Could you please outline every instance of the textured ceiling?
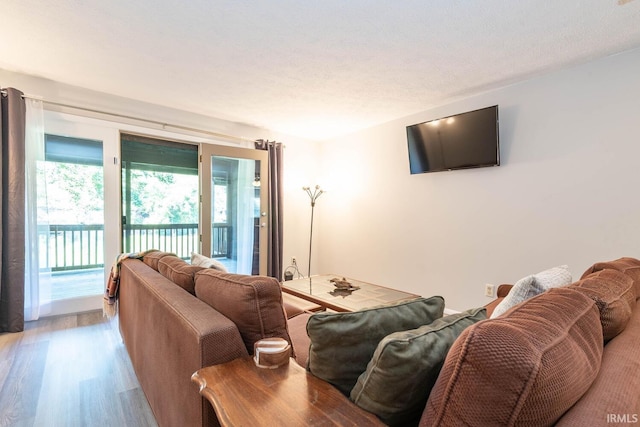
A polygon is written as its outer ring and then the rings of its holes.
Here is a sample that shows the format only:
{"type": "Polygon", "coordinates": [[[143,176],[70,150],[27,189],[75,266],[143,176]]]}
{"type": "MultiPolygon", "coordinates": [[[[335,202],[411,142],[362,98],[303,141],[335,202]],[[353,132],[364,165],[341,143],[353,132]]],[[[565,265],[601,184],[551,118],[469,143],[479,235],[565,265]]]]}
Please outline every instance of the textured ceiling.
{"type": "Polygon", "coordinates": [[[459,96],[465,96],[622,51],[640,47],[640,0],[392,0],[250,1],[190,0],[182,2],[163,0],[0,0],[0,68],[34,75],[90,89],[320,140],[419,112],[459,96]]]}

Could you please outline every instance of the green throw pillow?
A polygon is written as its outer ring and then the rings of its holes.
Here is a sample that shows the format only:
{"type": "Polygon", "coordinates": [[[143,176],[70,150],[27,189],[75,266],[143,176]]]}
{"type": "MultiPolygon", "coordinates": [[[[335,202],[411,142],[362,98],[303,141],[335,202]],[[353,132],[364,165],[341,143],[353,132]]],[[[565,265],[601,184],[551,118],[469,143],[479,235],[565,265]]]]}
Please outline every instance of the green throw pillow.
{"type": "Polygon", "coordinates": [[[459,335],[469,326],[487,317],[485,308],[477,308],[451,315],[436,320],[432,323],[412,330],[393,333],[381,340],[366,370],[359,378],[351,393],[351,398],[358,406],[378,416],[388,425],[417,425],[426,404],[428,398],[450,348],[459,335]]]}
{"type": "Polygon", "coordinates": [[[307,324],[307,333],[310,339],[308,369],[314,375],[332,384],[348,397],[358,378],[365,370],[380,340],[391,333],[416,328],[430,323],[442,316],[444,308],[444,299],[438,295],[430,298],[419,298],[393,305],[382,306],[349,313],[318,313],[311,316],[307,324]]]}

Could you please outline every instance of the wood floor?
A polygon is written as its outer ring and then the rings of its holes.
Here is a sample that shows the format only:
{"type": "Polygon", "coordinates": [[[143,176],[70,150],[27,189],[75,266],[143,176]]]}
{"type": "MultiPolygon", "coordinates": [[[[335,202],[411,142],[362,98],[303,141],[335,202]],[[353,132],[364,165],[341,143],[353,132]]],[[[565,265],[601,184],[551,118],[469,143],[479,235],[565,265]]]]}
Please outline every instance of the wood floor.
{"type": "Polygon", "coordinates": [[[42,319],[27,323],[24,332],[13,334],[0,334],[0,426],[157,426],[150,408],[136,378],[130,361],[119,334],[117,320],[110,321],[102,316],[102,311],[90,312],[42,319]]]}

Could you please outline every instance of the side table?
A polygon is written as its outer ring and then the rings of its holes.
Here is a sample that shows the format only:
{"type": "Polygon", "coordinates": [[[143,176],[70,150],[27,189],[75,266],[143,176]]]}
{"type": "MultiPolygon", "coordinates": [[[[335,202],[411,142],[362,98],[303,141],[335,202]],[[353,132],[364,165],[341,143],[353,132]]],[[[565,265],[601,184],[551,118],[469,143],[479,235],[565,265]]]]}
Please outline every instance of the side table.
{"type": "Polygon", "coordinates": [[[192,380],[199,385],[201,394],[211,403],[222,426],[385,426],[377,417],[359,408],[340,392],[328,383],[314,376],[291,359],[289,364],[275,369],[256,368],[252,357],[245,357],[223,364],[203,368],[193,373],[192,380]]]}

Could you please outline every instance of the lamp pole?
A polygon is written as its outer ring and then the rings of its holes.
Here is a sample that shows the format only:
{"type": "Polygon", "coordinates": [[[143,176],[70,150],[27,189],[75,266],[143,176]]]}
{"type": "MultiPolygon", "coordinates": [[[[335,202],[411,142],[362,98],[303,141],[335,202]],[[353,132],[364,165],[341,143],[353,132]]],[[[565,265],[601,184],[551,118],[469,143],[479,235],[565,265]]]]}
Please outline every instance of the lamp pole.
{"type": "Polygon", "coordinates": [[[310,295],[312,292],[311,265],[312,245],[313,228],[314,210],[316,201],[325,191],[322,190],[319,185],[316,185],[313,191],[308,187],[303,187],[303,190],[309,195],[311,202],[311,211],[310,234],[309,247],[308,270],[308,274],[310,290],[310,295]]]}

